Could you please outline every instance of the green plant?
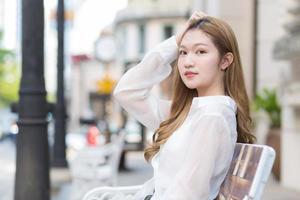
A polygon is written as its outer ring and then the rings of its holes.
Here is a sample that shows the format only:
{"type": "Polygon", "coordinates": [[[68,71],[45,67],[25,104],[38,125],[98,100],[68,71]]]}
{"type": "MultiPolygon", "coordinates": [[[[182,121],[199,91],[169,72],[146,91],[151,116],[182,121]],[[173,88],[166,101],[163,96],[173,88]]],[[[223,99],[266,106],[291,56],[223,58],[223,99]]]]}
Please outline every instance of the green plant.
{"type": "Polygon", "coordinates": [[[18,99],[18,93],[20,81],[20,75],[17,64],[11,63],[10,64],[0,65],[0,67],[3,73],[1,74],[0,81],[0,107],[3,107],[8,105],[13,102],[16,102],[18,99]]]}
{"type": "Polygon", "coordinates": [[[281,126],[281,106],[278,101],[275,89],[270,89],[264,88],[261,92],[256,95],[254,102],[254,108],[256,111],[261,110],[265,111],[271,121],[271,128],[280,128],[281,126]]]}
{"type": "MultiPolygon", "coordinates": [[[[18,66],[15,60],[15,56],[13,52],[9,50],[1,48],[1,45],[0,47],[0,107],[3,107],[9,105],[9,104],[18,100],[18,94],[20,78],[20,71],[18,66]]],[[[0,30],[0,45],[2,38],[2,34],[0,30]]]]}

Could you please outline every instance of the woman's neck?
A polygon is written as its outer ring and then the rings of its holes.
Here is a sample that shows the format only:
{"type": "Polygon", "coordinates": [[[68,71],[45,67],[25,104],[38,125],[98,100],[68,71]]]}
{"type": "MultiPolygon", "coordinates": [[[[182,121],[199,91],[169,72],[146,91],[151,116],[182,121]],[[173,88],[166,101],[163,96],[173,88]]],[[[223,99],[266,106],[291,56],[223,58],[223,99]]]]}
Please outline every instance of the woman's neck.
{"type": "Polygon", "coordinates": [[[210,96],[225,95],[225,91],[224,87],[214,87],[216,88],[204,89],[200,89],[202,88],[197,89],[198,95],[198,97],[205,96],[210,96]]]}

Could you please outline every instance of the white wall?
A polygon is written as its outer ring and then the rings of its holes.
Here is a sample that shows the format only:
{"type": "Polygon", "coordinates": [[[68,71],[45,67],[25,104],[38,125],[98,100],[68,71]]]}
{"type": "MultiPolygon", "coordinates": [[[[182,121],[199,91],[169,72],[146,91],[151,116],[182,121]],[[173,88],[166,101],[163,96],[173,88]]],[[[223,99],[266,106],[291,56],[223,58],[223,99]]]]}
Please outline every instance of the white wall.
{"type": "Polygon", "coordinates": [[[253,71],[254,65],[253,61],[254,35],[253,28],[254,30],[254,1],[225,0],[227,1],[220,1],[220,12],[219,17],[224,20],[230,24],[236,36],[238,42],[243,69],[246,87],[249,97],[253,96],[253,71]]]}
{"type": "Polygon", "coordinates": [[[176,1],[172,0],[128,0],[128,9],[133,9],[137,11],[138,12],[159,11],[160,12],[170,12],[178,10],[184,10],[187,8],[189,8],[193,1],[193,0],[176,1]]]}
{"type": "Polygon", "coordinates": [[[275,42],[282,36],[285,32],[282,26],[285,17],[285,13],[286,5],[283,4],[288,1],[280,0],[259,0],[258,9],[258,27],[257,64],[257,87],[258,91],[266,87],[269,88],[278,88],[280,84],[281,79],[285,74],[288,67],[288,63],[287,62],[275,60],[273,57],[273,51],[275,42]]]}
{"type": "MultiPolygon", "coordinates": [[[[298,159],[300,152],[300,108],[300,91],[299,87],[292,89],[291,86],[297,84],[299,85],[299,76],[299,67],[300,59],[296,56],[290,59],[289,63],[285,62],[278,62],[273,66],[281,66],[280,70],[277,75],[277,79],[278,79],[282,82],[283,92],[280,97],[282,101],[282,121],[281,154],[281,178],[282,176],[281,183],[284,187],[286,187],[300,191],[300,183],[299,185],[300,174],[299,170],[300,166],[300,159],[298,159]]],[[[277,11],[277,15],[274,15],[278,18],[271,17],[273,22],[281,25],[281,30],[274,31],[273,35],[280,37],[284,32],[282,28],[283,24],[291,22],[297,20],[297,16],[291,16],[288,12],[288,8],[295,8],[298,3],[296,5],[296,1],[277,0],[277,6],[275,10],[277,11]]],[[[269,81],[275,81],[270,77],[268,77],[269,81]]],[[[284,34],[286,38],[289,34],[284,34]]]]}
{"type": "Polygon", "coordinates": [[[162,33],[161,28],[162,30],[162,24],[161,22],[156,20],[151,20],[153,21],[149,21],[146,26],[146,49],[145,47],[146,52],[147,52],[155,46],[155,44],[156,44],[160,42],[162,38],[162,33]]]}
{"type": "Polygon", "coordinates": [[[133,59],[134,61],[137,57],[138,51],[138,37],[139,39],[138,32],[138,28],[136,24],[131,23],[130,22],[126,28],[127,32],[127,42],[126,51],[124,52],[126,56],[126,59],[129,60],[133,59]]]}

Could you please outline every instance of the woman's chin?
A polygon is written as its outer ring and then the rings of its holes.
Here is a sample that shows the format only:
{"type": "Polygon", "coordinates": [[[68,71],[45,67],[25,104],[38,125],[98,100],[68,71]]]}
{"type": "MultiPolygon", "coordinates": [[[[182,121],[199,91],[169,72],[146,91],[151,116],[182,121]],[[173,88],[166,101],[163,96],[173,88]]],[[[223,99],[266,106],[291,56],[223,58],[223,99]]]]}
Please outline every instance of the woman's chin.
{"type": "Polygon", "coordinates": [[[202,82],[195,80],[184,80],[183,82],[187,88],[191,89],[195,89],[202,85],[202,82]]]}
{"type": "Polygon", "coordinates": [[[187,88],[191,89],[195,89],[197,87],[195,85],[187,84],[185,84],[187,88]]]}

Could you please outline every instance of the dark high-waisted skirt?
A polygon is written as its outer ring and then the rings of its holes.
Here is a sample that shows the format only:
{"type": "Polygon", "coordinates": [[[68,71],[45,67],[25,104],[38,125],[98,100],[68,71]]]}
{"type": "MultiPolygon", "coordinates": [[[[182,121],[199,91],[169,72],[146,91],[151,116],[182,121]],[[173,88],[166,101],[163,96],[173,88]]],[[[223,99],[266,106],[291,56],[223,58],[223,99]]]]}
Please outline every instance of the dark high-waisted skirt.
{"type": "Polygon", "coordinates": [[[150,200],[151,199],[153,195],[148,195],[143,199],[146,200],[150,200]]]}

